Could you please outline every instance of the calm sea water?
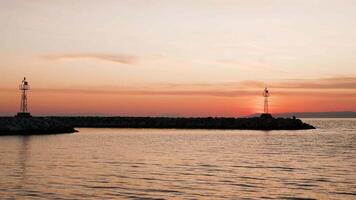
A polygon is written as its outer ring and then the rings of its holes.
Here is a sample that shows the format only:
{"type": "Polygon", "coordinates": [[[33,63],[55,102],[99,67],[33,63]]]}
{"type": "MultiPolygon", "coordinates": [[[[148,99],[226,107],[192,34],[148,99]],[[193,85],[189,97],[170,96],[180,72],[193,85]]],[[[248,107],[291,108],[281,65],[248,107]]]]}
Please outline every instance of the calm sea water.
{"type": "Polygon", "coordinates": [[[159,129],[87,129],[81,128],[79,133],[47,136],[10,136],[0,137],[0,199],[356,199],[356,120],[326,119],[320,120],[304,120],[316,126],[318,130],[294,131],[268,131],[175,130],[159,129]]]}

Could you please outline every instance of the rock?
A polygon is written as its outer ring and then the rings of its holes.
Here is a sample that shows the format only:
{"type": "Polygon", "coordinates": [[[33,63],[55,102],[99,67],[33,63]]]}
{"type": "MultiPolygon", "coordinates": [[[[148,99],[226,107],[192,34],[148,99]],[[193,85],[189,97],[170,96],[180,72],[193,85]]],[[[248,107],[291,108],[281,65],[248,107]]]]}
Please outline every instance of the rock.
{"type": "Polygon", "coordinates": [[[314,127],[305,123],[298,119],[279,118],[275,118],[268,114],[260,117],[246,118],[219,118],[215,117],[199,118],[176,118],[154,117],[52,117],[55,119],[71,126],[76,127],[94,127],[101,128],[99,127],[112,128],[167,128],[190,129],[238,129],[261,130],[291,130],[310,129],[314,129],[314,127]]]}
{"type": "Polygon", "coordinates": [[[73,127],[60,121],[47,117],[0,117],[0,135],[19,135],[48,134],[71,133],[77,132],[73,127]]]}
{"type": "Polygon", "coordinates": [[[113,128],[165,128],[188,129],[229,129],[252,130],[291,130],[314,129],[314,127],[308,124],[304,123],[299,119],[293,118],[275,118],[269,114],[265,114],[260,117],[244,118],[220,118],[216,117],[198,118],[176,118],[154,117],[0,117],[0,135],[18,135],[41,134],[47,134],[70,133],[76,132],[73,127],[113,128]]]}

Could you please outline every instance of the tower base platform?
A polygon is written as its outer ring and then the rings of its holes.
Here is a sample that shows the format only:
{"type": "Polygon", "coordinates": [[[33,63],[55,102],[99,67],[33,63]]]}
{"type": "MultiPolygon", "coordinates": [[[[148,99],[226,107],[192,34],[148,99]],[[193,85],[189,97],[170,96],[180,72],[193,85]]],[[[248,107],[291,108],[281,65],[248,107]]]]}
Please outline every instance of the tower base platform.
{"type": "Polygon", "coordinates": [[[26,112],[20,112],[16,114],[15,117],[32,117],[32,115],[30,113],[26,112]]]}

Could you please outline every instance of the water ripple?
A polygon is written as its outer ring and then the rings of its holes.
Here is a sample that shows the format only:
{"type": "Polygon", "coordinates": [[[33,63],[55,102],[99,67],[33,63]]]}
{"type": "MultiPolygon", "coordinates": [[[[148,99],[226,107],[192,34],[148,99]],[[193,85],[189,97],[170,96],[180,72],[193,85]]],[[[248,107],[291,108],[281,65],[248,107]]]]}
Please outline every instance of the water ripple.
{"type": "Polygon", "coordinates": [[[68,135],[25,137],[8,137],[0,138],[0,199],[158,199],[277,199],[298,200],[321,199],[356,199],[356,120],[312,120],[308,122],[321,128],[310,131],[240,131],[196,130],[115,129],[80,129],[79,133],[68,135]]]}

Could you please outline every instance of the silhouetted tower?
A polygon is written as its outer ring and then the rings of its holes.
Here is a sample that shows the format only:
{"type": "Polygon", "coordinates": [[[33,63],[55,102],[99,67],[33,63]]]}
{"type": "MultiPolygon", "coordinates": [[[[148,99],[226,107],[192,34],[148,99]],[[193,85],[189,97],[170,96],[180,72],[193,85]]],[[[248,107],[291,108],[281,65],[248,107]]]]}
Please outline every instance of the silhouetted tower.
{"type": "Polygon", "coordinates": [[[22,117],[26,117],[31,116],[29,112],[28,113],[27,102],[27,91],[30,90],[30,86],[26,80],[25,76],[24,78],[20,86],[19,85],[19,90],[21,90],[21,97],[20,112],[16,114],[18,115],[16,116],[22,117]]]}
{"type": "Polygon", "coordinates": [[[264,114],[269,114],[268,103],[268,98],[270,95],[269,91],[268,91],[267,87],[266,87],[263,92],[264,100],[264,114]]]}

